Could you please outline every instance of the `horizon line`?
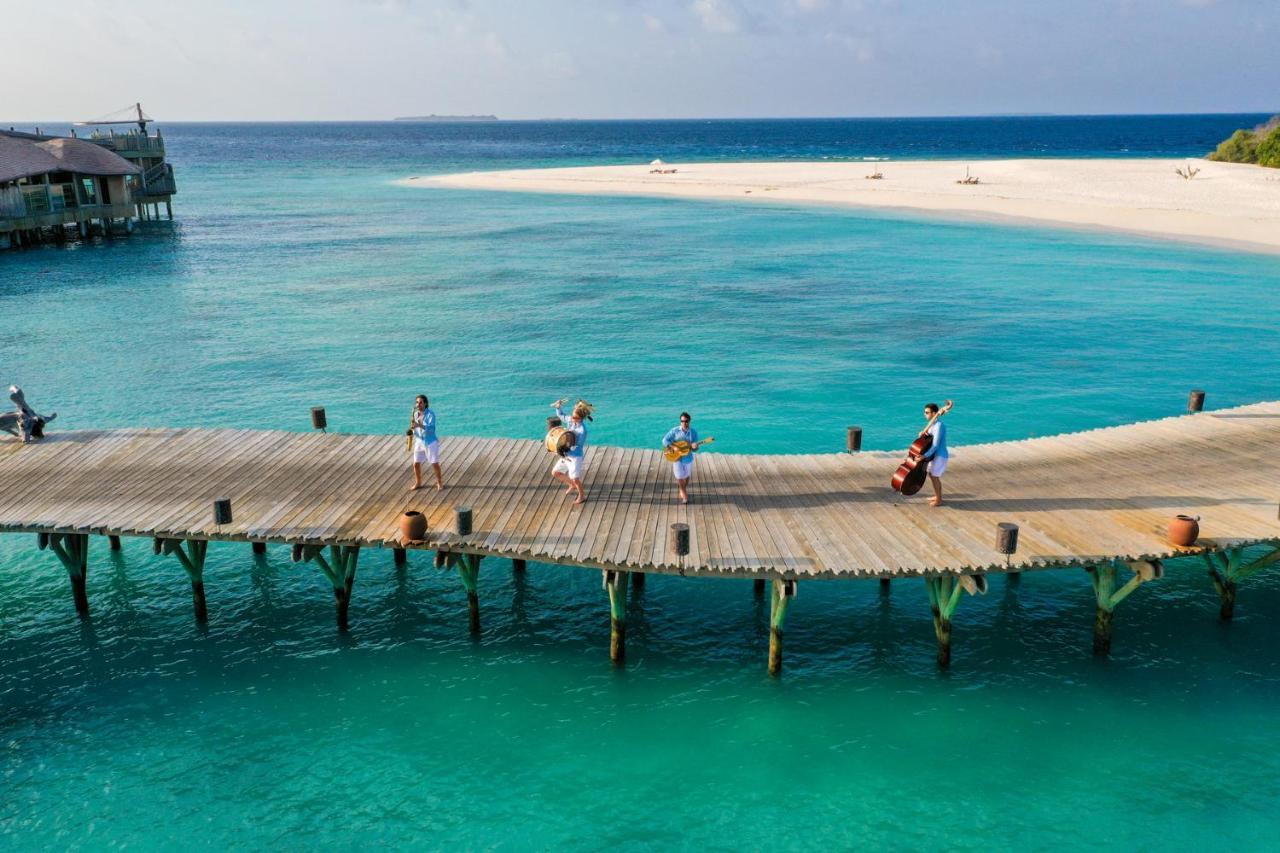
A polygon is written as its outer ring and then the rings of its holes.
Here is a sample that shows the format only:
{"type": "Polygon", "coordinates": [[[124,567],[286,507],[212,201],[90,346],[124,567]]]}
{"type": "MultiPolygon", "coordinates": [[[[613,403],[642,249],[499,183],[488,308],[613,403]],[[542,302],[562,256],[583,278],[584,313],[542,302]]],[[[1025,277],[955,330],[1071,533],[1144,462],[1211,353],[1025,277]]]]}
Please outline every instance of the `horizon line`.
{"type": "MultiPolygon", "coordinates": [[[[410,116],[385,118],[273,119],[150,119],[149,124],[380,124],[384,123],[465,124],[560,122],[697,122],[720,121],[801,121],[971,119],[994,118],[1113,118],[1200,117],[1246,115],[1278,115],[1280,109],[1270,110],[1242,110],[1207,112],[1163,112],[1141,113],[1115,112],[1080,113],[1036,112],[1013,112],[944,114],[772,116],[766,115],[666,117],[586,117],[486,118],[430,119],[416,120],[410,116]]],[[[79,120],[55,119],[2,119],[0,125],[66,124],[75,125],[79,120]]]]}

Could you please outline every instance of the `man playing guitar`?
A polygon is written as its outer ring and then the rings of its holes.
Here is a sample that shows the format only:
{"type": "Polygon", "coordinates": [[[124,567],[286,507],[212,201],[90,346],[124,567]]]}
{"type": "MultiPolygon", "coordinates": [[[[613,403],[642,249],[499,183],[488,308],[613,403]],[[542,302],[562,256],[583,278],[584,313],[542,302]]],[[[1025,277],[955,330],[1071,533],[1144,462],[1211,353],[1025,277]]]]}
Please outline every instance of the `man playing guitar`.
{"type": "Polygon", "coordinates": [[[662,441],[663,449],[669,451],[678,443],[688,444],[688,452],[674,460],[671,467],[678,486],[680,504],[689,504],[688,486],[690,482],[694,459],[694,455],[700,444],[697,431],[691,427],[691,417],[687,411],[680,414],[679,424],[668,431],[662,441]]]}

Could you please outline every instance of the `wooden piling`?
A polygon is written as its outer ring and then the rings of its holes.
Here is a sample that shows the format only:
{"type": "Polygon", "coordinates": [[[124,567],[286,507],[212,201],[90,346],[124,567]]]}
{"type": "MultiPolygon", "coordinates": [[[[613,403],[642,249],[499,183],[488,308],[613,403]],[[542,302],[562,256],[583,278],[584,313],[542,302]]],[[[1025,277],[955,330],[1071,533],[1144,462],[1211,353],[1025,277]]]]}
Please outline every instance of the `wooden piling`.
{"type": "Polygon", "coordinates": [[[401,567],[407,565],[407,550],[402,548],[393,549],[393,556],[394,566],[401,567]]]}
{"type": "Polygon", "coordinates": [[[525,559],[512,559],[512,569],[515,574],[521,574],[525,572],[527,567],[525,559]]]}
{"type": "Polygon", "coordinates": [[[116,535],[108,535],[109,547],[111,551],[120,551],[122,546],[120,537],[116,535]]]}
{"type": "Polygon", "coordinates": [[[37,542],[39,550],[51,549],[67,571],[73,595],[74,604],[78,615],[82,618],[87,618],[89,614],[86,583],[87,576],[88,534],[42,533],[38,533],[37,542]]]}
{"type": "Polygon", "coordinates": [[[630,581],[633,593],[641,592],[644,589],[647,576],[645,572],[633,572],[630,581]]]}
{"type": "Polygon", "coordinates": [[[879,579],[879,591],[882,596],[886,596],[890,594],[891,588],[891,579],[886,577],[879,579]]]}
{"type": "Polygon", "coordinates": [[[790,600],[795,594],[795,581],[775,578],[772,582],[768,671],[771,676],[778,676],[782,669],[782,651],[783,629],[786,613],[790,600]]]}
{"type": "Polygon", "coordinates": [[[207,605],[203,581],[203,572],[208,545],[206,540],[190,540],[185,542],[185,551],[183,541],[174,539],[156,539],[160,554],[175,556],[188,575],[191,583],[195,618],[198,623],[205,624],[208,620],[207,605]]]}
{"type": "Polygon", "coordinates": [[[266,553],[267,549],[267,542],[255,541],[251,543],[252,553],[256,555],[262,555],[266,553]]]}
{"type": "Polygon", "coordinates": [[[611,637],[610,642],[610,660],[616,665],[622,665],[625,661],[626,629],[626,603],[627,589],[630,572],[617,570],[604,570],[604,585],[609,597],[611,637]]]}
{"type": "MultiPolygon", "coordinates": [[[[478,575],[481,559],[479,555],[462,554],[456,556],[456,563],[459,575],[467,592],[469,623],[470,634],[478,636],[481,632],[480,612],[478,598],[478,575]]],[[[454,560],[456,555],[449,554],[447,559],[454,560]]]]}
{"type": "Polygon", "coordinates": [[[758,600],[763,599],[766,585],[766,581],[763,579],[755,579],[753,582],[753,589],[754,597],[758,600]]]}

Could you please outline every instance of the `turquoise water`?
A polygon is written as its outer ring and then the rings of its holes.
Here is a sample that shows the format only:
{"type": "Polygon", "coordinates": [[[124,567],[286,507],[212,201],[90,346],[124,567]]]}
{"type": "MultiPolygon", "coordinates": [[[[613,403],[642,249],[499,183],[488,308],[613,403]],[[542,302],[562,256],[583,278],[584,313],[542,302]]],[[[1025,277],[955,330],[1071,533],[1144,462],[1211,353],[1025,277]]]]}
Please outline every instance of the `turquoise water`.
{"type": "MultiPolygon", "coordinates": [[[[481,575],[482,641],[468,638],[462,585],[418,555],[399,573],[385,551],[363,553],[348,637],[335,635],[328,582],[277,548],[257,559],[243,546],[213,545],[206,573],[211,625],[195,627],[184,573],[134,540],[118,555],[93,542],[89,580],[92,620],[75,620],[64,572],[26,536],[0,536],[0,845],[15,848],[329,847],[710,848],[954,847],[975,849],[1264,847],[1277,827],[1280,573],[1262,574],[1242,585],[1235,624],[1222,627],[1203,567],[1177,564],[1118,608],[1113,658],[1089,656],[1093,596],[1083,572],[1043,573],[960,604],[952,672],[939,675],[923,584],[803,584],[788,617],[784,679],[764,675],[768,613],[745,582],[656,578],[631,602],[627,670],[609,668],[607,604],[596,572],[534,564],[521,582],[502,560],[486,560],[481,575]]],[[[1175,414],[1193,386],[1207,389],[1211,408],[1275,398],[1280,259],[1081,233],[795,208],[408,189],[391,182],[409,174],[534,163],[615,161],[636,153],[622,147],[536,126],[513,139],[431,137],[370,148],[376,128],[166,127],[180,182],[176,221],[126,239],[0,255],[0,366],[65,428],[146,424],[306,428],[308,407],[323,404],[340,431],[395,431],[419,390],[431,394],[444,433],[537,437],[549,399],[578,394],[597,402],[596,442],[650,446],[685,407],[724,452],[840,450],[846,424],[863,424],[870,447],[900,447],[925,400],[949,397],[957,477],[965,445],[1175,414]]],[[[651,135],[709,156],[733,156],[750,134],[715,126],[742,144],[651,135]]],[[[942,140],[925,154],[973,153],[962,139],[942,140]]],[[[1111,138],[1099,131],[1079,146],[1105,154],[1111,138]]],[[[817,134],[819,153],[844,150],[817,134]]]]}

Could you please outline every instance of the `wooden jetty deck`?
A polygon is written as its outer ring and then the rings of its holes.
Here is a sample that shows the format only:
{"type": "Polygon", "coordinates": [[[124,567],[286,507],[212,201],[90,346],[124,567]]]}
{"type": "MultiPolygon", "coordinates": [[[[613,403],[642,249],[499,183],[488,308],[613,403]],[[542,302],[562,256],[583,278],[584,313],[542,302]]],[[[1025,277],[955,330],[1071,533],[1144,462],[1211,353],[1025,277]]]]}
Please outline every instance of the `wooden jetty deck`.
{"type": "Polygon", "coordinates": [[[208,540],[289,544],[297,559],[314,560],[333,581],[343,625],[359,548],[430,549],[459,569],[471,595],[476,629],[475,581],[480,559],[488,556],[604,569],[617,624],[628,578],[653,573],[751,578],[772,581],[776,634],[799,580],[926,577],[940,643],[949,652],[950,619],[962,591],[983,592],[985,574],[1076,566],[1090,568],[1109,643],[1111,609],[1139,584],[1160,576],[1160,559],[1203,552],[1226,606],[1238,579],[1262,567],[1245,561],[1244,548],[1265,543],[1279,549],[1280,403],[1263,404],[1054,437],[959,447],[953,452],[946,507],[934,508],[892,492],[887,483],[902,454],[879,452],[812,455],[742,455],[704,451],[696,464],[692,505],[677,506],[670,470],[657,450],[591,447],[587,475],[588,503],[577,508],[548,477],[552,457],[534,440],[441,437],[446,490],[411,491],[403,436],[218,429],[118,429],[55,433],[35,445],[0,441],[0,531],[37,533],[64,559],[75,583],[89,535],[149,537],[163,553],[176,553],[197,582],[208,540]],[[1176,549],[1166,538],[1167,521],[1177,513],[1200,516],[1202,540],[1192,549],[1176,549]],[[400,541],[398,517],[410,508],[426,514],[429,534],[419,542],[400,541]],[[1017,551],[1006,556],[996,548],[998,523],[1018,525],[1017,551]],[[677,555],[671,525],[689,525],[689,554],[677,555]],[[215,524],[213,501],[231,500],[232,522],[215,524]],[[458,508],[471,508],[471,532],[456,532],[458,508]],[[1129,568],[1134,578],[1120,586],[1115,572],[1129,568]]]}

